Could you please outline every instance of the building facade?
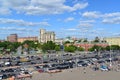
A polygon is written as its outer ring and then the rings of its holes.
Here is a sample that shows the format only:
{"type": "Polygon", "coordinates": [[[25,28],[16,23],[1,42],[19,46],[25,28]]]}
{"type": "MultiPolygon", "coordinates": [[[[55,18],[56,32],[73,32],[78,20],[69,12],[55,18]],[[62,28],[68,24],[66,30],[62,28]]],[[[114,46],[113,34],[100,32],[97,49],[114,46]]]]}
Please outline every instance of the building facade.
{"type": "Polygon", "coordinates": [[[112,37],[110,38],[105,38],[103,39],[107,41],[106,42],[110,45],[119,45],[120,47],[120,37],[112,37]]]}
{"type": "Polygon", "coordinates": [[[55,42],[55,33],[52,31],[47,31],[44,29],[40,29],[40,35],[39,42],[44,43],[48,42],[46,41],[51,41],[55,42]]]}
{"type": "Polygon", "coordinates": [[[17,34],[11,34],[7,37],[7,41],[12,42],[17,42],[18,37],[17,34]]]}
{"type": "Polygon", "coordinates": [[[96,45],[96,46],[107,47],[109,45],[106,43],[93,43],[88,42],[84,43],[75,43],[74,45],[77,47],[81,47],[85,49],[85,51],[88,51],[89,48],[91,48],[96,45]]]}
{"type": "Polygon", "coordinates": [[[20,37],[19,39],[18,37],[18,42],[22,42],[21,43],[27,40],[34,41],[38,41],[38,37],[20,37]]]}

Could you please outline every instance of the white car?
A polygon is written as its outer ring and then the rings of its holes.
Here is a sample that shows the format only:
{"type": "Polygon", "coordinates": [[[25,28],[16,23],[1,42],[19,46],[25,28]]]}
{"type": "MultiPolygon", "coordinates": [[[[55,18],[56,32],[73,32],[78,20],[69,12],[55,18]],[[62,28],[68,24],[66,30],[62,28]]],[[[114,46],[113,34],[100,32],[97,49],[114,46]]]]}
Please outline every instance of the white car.
{"type": "Polygon", "coordinates": [[[0,80],[2,80],[2,76],[4,75],[0,75],[0,80]]]}
{"type": "Polygon", "coordinates": [[[5,65],[10,65],[10,62],[5,62],[5,65]]]}

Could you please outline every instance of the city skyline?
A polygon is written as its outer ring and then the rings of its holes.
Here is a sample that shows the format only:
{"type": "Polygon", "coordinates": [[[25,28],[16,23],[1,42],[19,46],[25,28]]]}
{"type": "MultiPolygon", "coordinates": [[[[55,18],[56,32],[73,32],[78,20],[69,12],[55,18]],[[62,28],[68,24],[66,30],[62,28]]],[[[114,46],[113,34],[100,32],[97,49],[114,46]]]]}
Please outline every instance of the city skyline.
{"type": "Polygon", "coordinates": [[[69,36],[74,36],[80,38],[86,37],[87,38],[93,38],[97,36],[102,37],[120,36],[120,31],[119,33],[120,27],[119,28],[120,20],[119,1],[109,0],[102,1],[104,0],[59,0],[49,0],[51,1],[45,0],[44,1],[38,0],[20,0],[22,1],[16,0],[1,0],[0,3],[1,10],[0,13],[0,39],[6,39],[6,37],[10,34],[15,34],[13,33],[19,34],[17,35],[21,37],[30,36],[39,36],[39,33],[40,29],[45,29],[49,31],[54,31],[56,35],[56,37],[61,38],[63,38],[69,36]]]}

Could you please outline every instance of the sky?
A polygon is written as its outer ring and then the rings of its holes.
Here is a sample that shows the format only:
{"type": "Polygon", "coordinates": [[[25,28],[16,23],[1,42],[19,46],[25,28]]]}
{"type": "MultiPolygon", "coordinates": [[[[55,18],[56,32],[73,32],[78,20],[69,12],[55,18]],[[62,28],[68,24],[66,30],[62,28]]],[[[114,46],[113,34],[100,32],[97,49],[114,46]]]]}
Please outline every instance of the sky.
{"type": "Polygon", "coordinates": [[[35,36],[39,36],[40,35],[39,33],[40,29],[45,29],[48,31],[54,31],[56,35],[56,38],[64,38],[70,36],[78,38],[87,38],[91,39],[97,36],[101,37],[99,38],[110,37],[119,37],[120,35],[120,0],[0,0],[0,39],[4,39],[11,34],[17,33],[19,37],[35,36]]]}

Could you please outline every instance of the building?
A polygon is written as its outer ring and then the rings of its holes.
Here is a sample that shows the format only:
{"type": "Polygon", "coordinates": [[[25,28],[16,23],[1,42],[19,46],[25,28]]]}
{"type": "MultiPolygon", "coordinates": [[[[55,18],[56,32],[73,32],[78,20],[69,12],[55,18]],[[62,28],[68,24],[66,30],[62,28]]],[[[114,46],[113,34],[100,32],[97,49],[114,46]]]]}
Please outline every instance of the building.
{"type": "Polygon", "coordinates": [[[17,42],[17,38],[18,38],[17,34],[11,34],[7,37],[7,41],[12,42],[17,42]]]}
{"type": "Polygon", "coordinates": [[[51,41],[55,42],[55,33],[52,31],[47,31],[44,29],[40,29],[40,37],[39,42],[44,43],[48,42],[46,41],[51,41]]]}
{"type": "Polygon", "coordinates": [[[55,43],[57,44],[61,44],[59,45],[63,44],[63,41],[65,41],[61,38],[62,39],[55,39],[55,43]]]}
{"type": "Polygon", "coordinates": [[[110,38],[105,38],[103,39],[107,41],[106,42],[110,45],[119,45],[120,47],[120,37],[112,37],[110,38]]]}
{"type": "Polygon", "coordinates": [[[108,44],[104,42],[103,43],[99,42],[101,43],[96,43],[86,42],[83,42],[79,43],[75,43],[73,44],[77,47],[81,47],[85,49],[87,52],[89,48],[91,48],[96,45],[99,46],[103,47],[107,47],[108,45],[108,44]]]}
{"type": "Polygon", "coordinates": [[[17,41],[22,43],[23,42],[27,40],[34,41],[38,41],[38,37],[20,37],[20,39],[19,37],[17,41]]]}

